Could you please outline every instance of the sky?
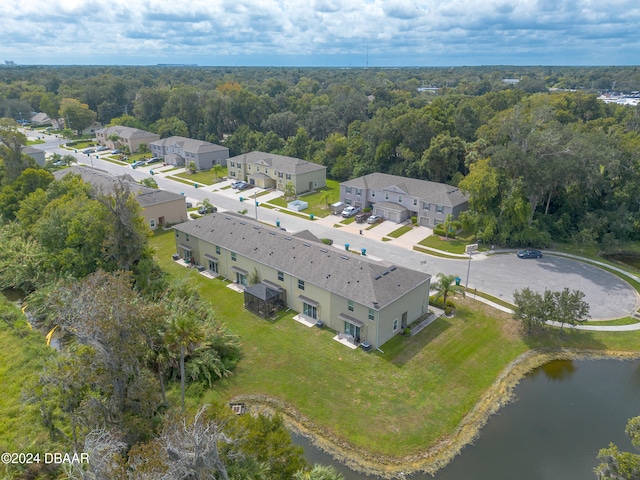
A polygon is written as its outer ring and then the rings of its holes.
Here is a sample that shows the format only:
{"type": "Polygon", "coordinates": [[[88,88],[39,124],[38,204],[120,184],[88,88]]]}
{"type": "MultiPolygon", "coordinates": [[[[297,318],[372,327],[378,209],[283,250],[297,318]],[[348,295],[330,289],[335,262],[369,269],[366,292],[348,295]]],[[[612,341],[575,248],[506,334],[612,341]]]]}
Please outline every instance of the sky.
{"type": "Polygon", "coordinates": [[[11,60],[20,65],[128,65],[191,64],[213,66],[377,67],[511,65],[640,65],[640,0],[230,0],[0,0],[0,60],[11,60]]]}

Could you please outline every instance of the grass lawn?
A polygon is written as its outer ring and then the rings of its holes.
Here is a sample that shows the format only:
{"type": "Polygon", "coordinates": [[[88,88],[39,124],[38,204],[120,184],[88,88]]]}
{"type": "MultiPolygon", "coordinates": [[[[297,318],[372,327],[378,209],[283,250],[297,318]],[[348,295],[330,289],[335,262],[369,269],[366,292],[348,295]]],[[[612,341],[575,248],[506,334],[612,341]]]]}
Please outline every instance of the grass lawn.
{"type": "Polygon", "coordinates": [[[241,337],[243,358],[233,376],[220,382],[198,402],[225,401],[239,394],[264,394],[292,406],[322,429],[355,445],[379,454],[404,455],[424,451],[437,440],[451,433],[508,364],[530,348],[569,347],[599,350],[637,351],[640,344],[640,332],[618,333],[550,330],[535,338],[522,338],[518,325],[509,316],[470,299],[456,299],[457,315],[451,319],[441,318],[414,337],[397,336],[381,347],[384,353],[351,350],[330,339],[334,335],[326,330],[305,327],[292,320],[293,311],[276,321],[263,320],[243,310],[243,296],[224,287],[224,281],[207,279],[193,270],[176,265],[171,259],[175,246],[173,232],[157,232],[152,241],[162,265],[172,275],[187,276],[205,298],[210,300],[217,317],[234,333],[241,337]]]}
{"type": "MultiPolygon", "coordinates": [[[[300,195],[299,199],[308,203],[308,208],[303,211],[307,215],[312,214],[316,217],[322,218],[328,216],[331,212],[322,198],[323,192],[329,192],[328,204],[334,203],[339,200],[339,182],[332,180],[327,180],[327,186],[310,193],[300,195]]],[[[286,208],[288,203],[281,197],[280,197],[267,202],[279,207],[286,208]]]]}
{"type": "Polygon", "coordinates": [[[356,218],[355,219],[355,215],[344,219],[339,222],[340,223],[344,225],[348,225],[354,223],[356,218]]]}
{"type": "MultiPolygon", "coordinates": [[[[473,243],[471,236],[458,236],[454,239],[446,239],[438,235],[432,235],[419,242],[419,245],[429,247],[446,252],[458,254],[465,254],[465,248],[468,244],[473,243]]],[[[484,251],[489,250],[490,246],[482,244],[479,244],[478,251],[484,251]]]]}
{"type": "Polygon", "coordinates": [[[193,186],[194,184],[199,182],[190,181],[179,177],[180,176],[174,175],[169,175],[165,177],[165,178],[182,183],[188,185],[193,186]]]}
{"type": "Polygon", "coordinates": [[[413,227],[409,225],[404,225],[393,231],[387,234],[388,236],[393,238],[397,238],[410,231],[414,228],[413,227]]]}
{"type": "MultiPolygon", "coordinates": [[[[25,403],[22,396],[25,385],[25,380],[33,378],[42,371],[42,366],[46,359],[54,353],[52,349],[46,346],[44,336],[36,332],[26,330],[26,326],[22,324],[21,334],[11,329],[4,321],[0,321],[0,349],[2,361],[0,363],[0,385],[2,385],[2,395],[0,395],[0,410],[2,414],[0,421],[0,450],[12,452],[29,452],[40,451],[49,441],[48,433],[45,428],[41,426],[39,412],[36,407],[25,403]]],[[[1,298],[0,303],[5,301],[1,298]]]]}
{"type": "Polygon", "coordinates": [[[466,258],[462,257],[456,257],[442,253],[438,251],[428,249],[413,245],[413,251],[417,251],[441,258],[445,258],[459,260],[463,260],[466,258]]]}
{"type": "Polygon", "coordinates": [[[189,183],[200,183],[206,185],[212,185],[217,182],[222,180],[227,174],[227,169],[223,168],[218,175],[218,179],[217,181],[214,174],[212,170],[202,171],[197,172],[193,174],[186,172],[179,173],[174,176],[179,177],[188,180],[192,181],[189,183]]]}

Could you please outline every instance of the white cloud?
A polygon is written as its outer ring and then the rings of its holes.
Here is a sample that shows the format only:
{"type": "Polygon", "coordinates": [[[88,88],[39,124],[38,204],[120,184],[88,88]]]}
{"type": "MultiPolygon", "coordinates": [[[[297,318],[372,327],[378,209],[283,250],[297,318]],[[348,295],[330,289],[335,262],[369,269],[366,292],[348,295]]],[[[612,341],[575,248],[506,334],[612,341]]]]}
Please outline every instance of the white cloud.
{"type": "Polygon", "coordinates": [[[378,58],[392,59],[400,64],[413,64],[426,58],[443,62],[453,58],[469,65],[501,54],[513,63],[515,49],[520,63],[538,63],[545,58],[550,63],[571,63],[575,51],[596,58],[604,44],[612,63],[640,64],[637,26],[640,22],[640,7],[636,0],[614,0],[598,3],[587,0],[524,0],[516,2],[501,0],[276,0],[192,0],[187,8],[173,0],[4,0],[0,5],[0,17],[4,19],[0,33],[0,54],[19,63],[103,63],[107,57],[113,62],[132,63],[208,63],[220,55],[255,56],[265,62],[270,56],[303,55],[361,55],[369,45],[371,64],[378,58]]]}

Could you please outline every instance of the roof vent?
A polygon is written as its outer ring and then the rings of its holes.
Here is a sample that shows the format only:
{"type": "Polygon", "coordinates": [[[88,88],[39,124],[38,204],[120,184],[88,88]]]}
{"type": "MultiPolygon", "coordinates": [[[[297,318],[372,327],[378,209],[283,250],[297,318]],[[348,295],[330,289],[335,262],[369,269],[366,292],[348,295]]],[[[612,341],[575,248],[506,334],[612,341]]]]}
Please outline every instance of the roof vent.
{"type": "Polygon", "coordinates": [[[239,223],[242,225],[246,225],[246,222],[240,221],[239,223]]]}
{"type": "Polygon", "coordinates": [[[261,229],[260,228],[259,226],[254,226],[253,228],[257,230],[261,229]]]}
{"type": "Polygon", "coordinates": [[[270,234],[275,236],[277,234],[275,232],[271,231],[269,231],[269,235],[270,234]]]}
{"type": "Polygon", "coordinates": [[[291,241],[293,239],[290,237],[285,236],[285,240],[291,241]]]}
{"type": "Polygon", "coordinates": [[[310,244],[306,243],[303,243],[303,246],[308,247],[310,247],[310,244]]]}
{"type": "Polygon", "coordinates": [[[395,266],[391,266],[389,270],[392,271],[394,271],[398,268],[395,266]]]}
{"type": "Polygon", "coordinates": [[[389,271],[384,271],[383,270],[382,275],[388,275],[389,273],[389,271]]]}
{"type": "Polygon", "coordinates": [[[339,257],[345,260],[349,260],[349,257],[342,255],[339,257]]]}
{"type": "Polygon", "coordinates": [[[373,278],[376,280],[378,280],[382,278],[382,276],[380,275],[378,275],[373,278]]]}
{"type": "Polygon", "coordinates": [[[323,253],[328,253],[328,250],[326,249],[321,248],[320,251],[323,253]]]}

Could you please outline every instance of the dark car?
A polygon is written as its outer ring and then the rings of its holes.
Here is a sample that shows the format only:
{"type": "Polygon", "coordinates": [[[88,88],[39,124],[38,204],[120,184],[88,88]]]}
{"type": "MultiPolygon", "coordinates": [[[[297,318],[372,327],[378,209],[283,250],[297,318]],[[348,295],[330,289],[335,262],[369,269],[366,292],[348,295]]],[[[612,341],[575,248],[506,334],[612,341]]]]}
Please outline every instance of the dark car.
{"type": "Polygon", "coordinates": [[[543,255],[541,251],[537,250],[522,250],[517,253],[518,258],[524,259],[535,258],[542,258],[543,255]]]}
{"type": "Polygon", "coordinates": [[[108,147],[106,146],[98,146],[95,151],[98,152],[104,151],[108,150],[108,147]]]}
{"type": "Polygon", "coordinates": [[[210,206],[206,208],[204,206],[200,206],[198,210],[198,214],[203,215],[207,214],[208,213],[216,213],[217,211],[217,207],[213,206],[210,206]]]}
{"type": "Polygon", "coordinates": [[[236,187],[239,190],[244,190],[249,189],[253,187],[254,186],[250,184],[245,182],[242,182],[241,184],[236,187]]]}
{"type": "Polygon", "coordinates": [[[114,155],[120,154],[123,152],[119,149],[115,149],[111,151],[111,154],[114,155]]]}
{"type": "Polygon", "coordinates": [[[160,162],[161,161],[160,158],[156,157],[152,157],[152,158],[146,161],[146,163],[147,165],[160,162]]]}
{"type": "Polygon", "coordinates": [[[358,223],[364,223],[371,215],[371,213],[369,212],[361,212],[357,214],[356,215],[355,221],[358,223]]]}

